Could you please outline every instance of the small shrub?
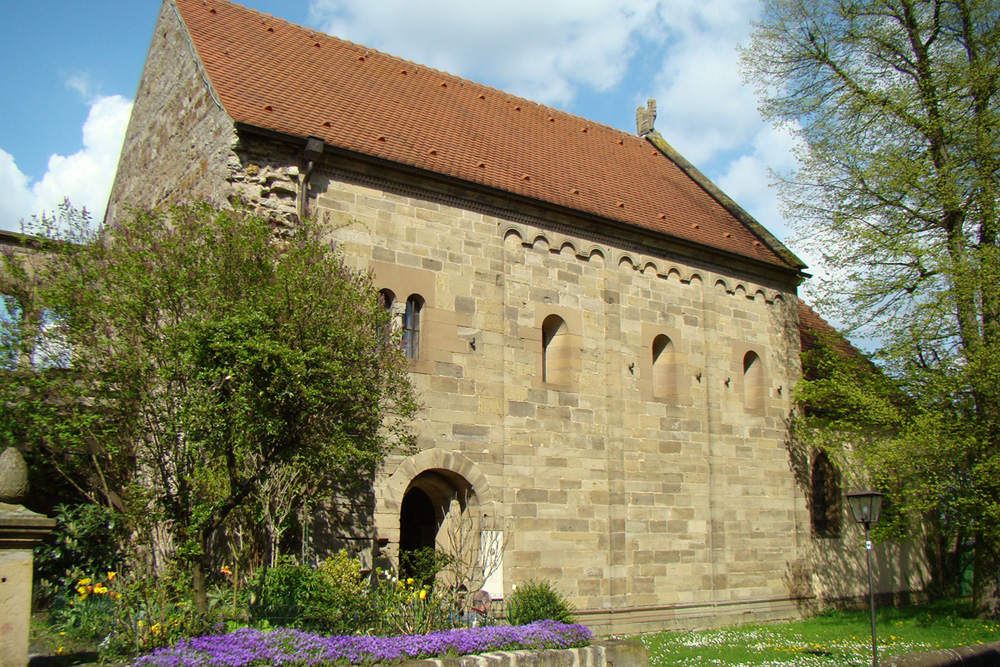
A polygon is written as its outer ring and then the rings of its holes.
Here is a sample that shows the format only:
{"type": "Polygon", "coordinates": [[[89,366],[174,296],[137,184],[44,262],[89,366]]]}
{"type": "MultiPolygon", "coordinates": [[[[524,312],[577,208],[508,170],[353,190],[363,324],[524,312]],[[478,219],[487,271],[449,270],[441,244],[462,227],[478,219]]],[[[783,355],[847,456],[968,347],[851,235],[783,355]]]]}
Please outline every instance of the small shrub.
{"type": "Polygon", "coordinates": [[[272,625],[297,627],[301,622],[304,612],[306,602],[320,585],[313,569],[307,566],[290,563],[282,563],[274,567],[258,569],[251,586],[256,593],[251,602],[250,609],[251,618],[256,621],[266,621],[272,625]]]}
{"type": "Polygon", "coordinates": [[[264,621],[274,626],[285,626],[334,633],[351,633],[374,624],[376,615],[373,596],[368,595],[366,582],[362,576],[360,563],[342,551],[315,568],[288,563],[271,568],[259,570],[252,585],[257,594],[250,606],[251,619],[258,622],[264,621]]]}
{"type": "Polygon", "coordinates": [[[512,625],[524,625],[541,620],[551,620],[563,623],[573,623],[573,613],[576,609],[546,581],[537,582],[529,581],[517,587],[507,604],[506,614],[508,622],[512,625]]]}
{"type": "Polygon", "coordinates": [[[378,635],[402,635],[425,634],[429,632],[448,629],[452,627],[453,616],[450,612],[451,608],[445,596],[413,578],[397,579],[382,573],[377,573],[371,594],[378,613],[372,628],[378,635]]]}
{"type": "Polygon", "coordinates": [[[400,577],[406,579],[412,579],[424,586],[431,587],[434,583],[437,574],[446,569],[453,561],[452,557],[432,547],[423,547],[413,550],[400,552],[400,577]]]}
{"type": "Polygon", "coordinates": [[[126,572],[115,579],[115,593],[112,597],[114,617],[105,630],[106,636],[99,646],[102,659],[121,659],[171,645],[181,640],[209,633],[222,619],[214,613],[202,614],[195,610],[192,595],[192,578],[189,569],[172,562],[158,573],[126,572]]]}
{"type": "Polygon", "coordinates": [[[117,571],[121,567],[120,559],[123,530],[122,523],[113,511],[103,506],[92,504],[56,505],[56,528],[34,551],[34,577],[33,592],[40,606],[65,606],[75,595],[76,582],[100,572],[117,571]]]}

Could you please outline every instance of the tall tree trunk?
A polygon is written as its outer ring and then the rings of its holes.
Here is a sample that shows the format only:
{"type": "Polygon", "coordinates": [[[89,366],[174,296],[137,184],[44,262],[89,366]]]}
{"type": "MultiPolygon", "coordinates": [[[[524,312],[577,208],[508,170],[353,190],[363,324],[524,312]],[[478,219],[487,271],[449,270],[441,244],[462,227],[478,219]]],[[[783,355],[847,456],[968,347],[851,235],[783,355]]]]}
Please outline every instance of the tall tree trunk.
{"type": "Polygon", "coordinates": [[[197,612],[204,614],[208,612],[208,608],[206,578],[206,573],[210,568],[208,553],[203,544],[208,540],[202,539],[203,545],[202,553],[196,558],[192,564],[192,590],[194,601],[194,605],[197,612]]]}
{"type": "Polygon", "coordinates": [[[975,612],[979,617],[996,619],[1000,617],[1000,542],[995,535],[986,532],[982,532],[977,535],[975,548],[974,565],[973,598],[975,612]]]}

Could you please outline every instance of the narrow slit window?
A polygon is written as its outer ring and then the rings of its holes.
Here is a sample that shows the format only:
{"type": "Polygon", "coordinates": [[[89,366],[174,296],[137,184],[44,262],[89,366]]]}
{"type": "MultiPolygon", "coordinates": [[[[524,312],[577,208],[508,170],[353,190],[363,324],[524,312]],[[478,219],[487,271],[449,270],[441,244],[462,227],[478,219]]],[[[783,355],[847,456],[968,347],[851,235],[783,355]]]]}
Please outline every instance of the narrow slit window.
{"type": "Polygon", "coordinates": [[[811,519],[813,534],[817,537],[836,537],[840,535],[840,505],[841,495],[839,474],[825,452],[819,452],[814,459],[812,470],[811,489],[811,519]]]}
{"type": "Polygon", "coordinates": [[[403,343],[406,356],[409,359],[415,359],[419,358],[420,346],[421,317],[423,306],[423,299],[418,295],[413,294],[407,299],[406,306],[403,318],[403,343]]]}
{"type": "Polygon", "coordinates": [[[662,334],[654,338],[652,346],[652,356],[653,394],[655,398],[669,398],[675,394],[675,379],[674,346],[670,338],[662,334]]]}
{"type": "Polygon", "coordinates": [[[747,409],[754,410],[762,410],[764,406],[765,378],[763,362],[756,352],[750,351],[744,355],[743,366],[744,375],[743,380],[744,404],[747,409]]]}
{"type": "Polygon", "coordinates": [[[557,315],[549,315],[542,323],[542,381],[547,383],[562,384],[567,384],[571,376],[571,362],[568,330],[565,321],[557,315]]]}
{"type": "Polygon", "coordinates": [[[395,301],[395,295],[390,289],[383,289],[379,291],[379,304],[384,311],[388,314],[386,318],[381,324],[381,335],[383,342],[388,343],[392,338],[393,331],[396,331],[394,311],[395,301]]]}

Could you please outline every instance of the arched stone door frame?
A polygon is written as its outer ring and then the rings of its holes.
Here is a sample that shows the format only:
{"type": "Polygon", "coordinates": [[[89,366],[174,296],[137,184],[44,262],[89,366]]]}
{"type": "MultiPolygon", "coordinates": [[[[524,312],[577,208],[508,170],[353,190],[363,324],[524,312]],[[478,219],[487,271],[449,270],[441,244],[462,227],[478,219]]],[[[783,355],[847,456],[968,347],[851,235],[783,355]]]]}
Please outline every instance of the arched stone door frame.
{"type": "Polygon", "coordinates": [[[376,507],[376,529],[380,540],[387,544],[381,555],[397,564],[400,539],[400,515],[407,492],[417,487],[427,494],[438,515],[436,517],[439,527],[443,517],[442,508],[447,511],[449,501],[456,500],[463,506],[468,502],[468,508],[476,515],[493,514],[494,497],[492,489],[486,476],[475,462],[459,452],[449,452],[439,448],[430,448],[403,460],[377,490],[376,507]],[[459,492],[464,490],[468,491],[463,499],[458,497],[459,492]],[[455,497],[448,498],[449,487],[455,493],[455,497]]]}

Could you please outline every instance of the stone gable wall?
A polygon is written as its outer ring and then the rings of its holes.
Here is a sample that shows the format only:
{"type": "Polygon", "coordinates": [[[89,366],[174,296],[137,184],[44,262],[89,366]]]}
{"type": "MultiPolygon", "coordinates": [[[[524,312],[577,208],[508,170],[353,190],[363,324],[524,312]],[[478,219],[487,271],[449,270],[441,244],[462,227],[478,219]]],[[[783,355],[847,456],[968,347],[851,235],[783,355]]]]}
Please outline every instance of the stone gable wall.
{"type": "Polygon", "coordinates": [[[230,191],[227,181],[234,157],[231,149],[237,138],[232,121],[213,96],[196,64],[191,46],[171,4],[164,2],[157,22],[126,133],[106,216],[109,222],[126,213],[128,207],[154,208],[164,204],[198,201],[226,204],[230,191]]]}

